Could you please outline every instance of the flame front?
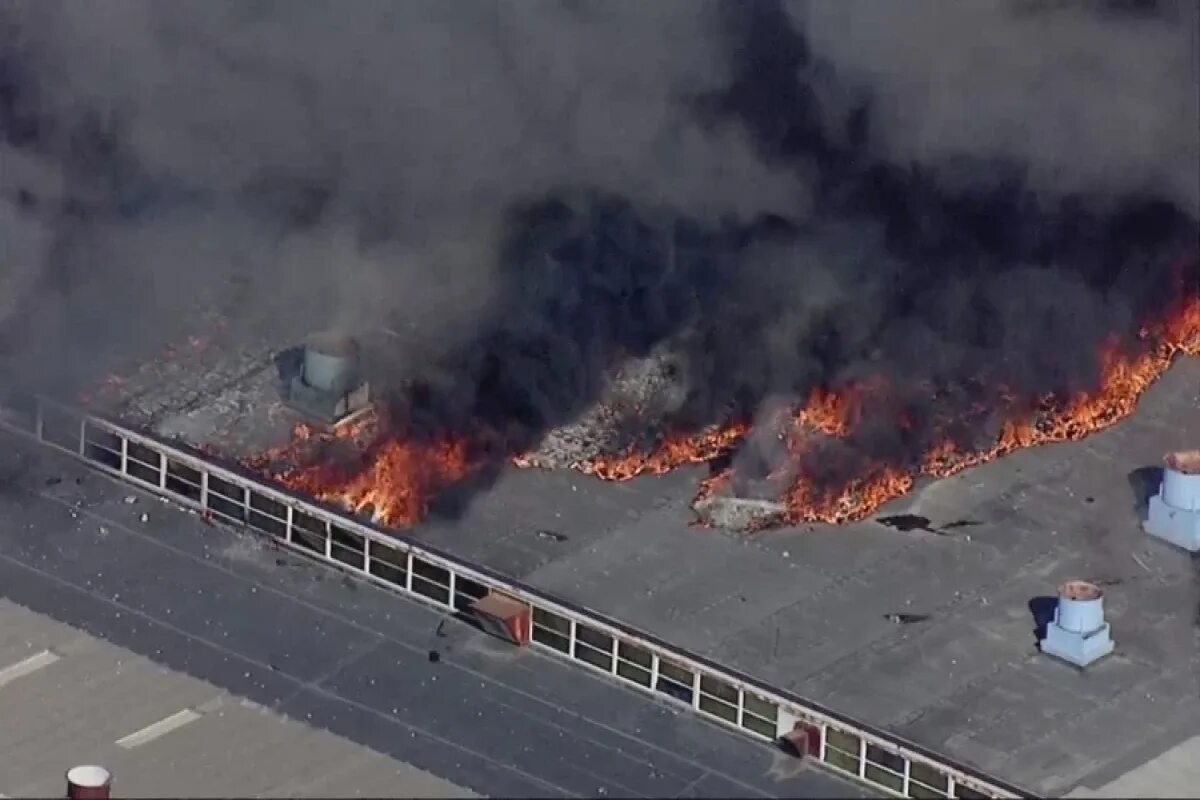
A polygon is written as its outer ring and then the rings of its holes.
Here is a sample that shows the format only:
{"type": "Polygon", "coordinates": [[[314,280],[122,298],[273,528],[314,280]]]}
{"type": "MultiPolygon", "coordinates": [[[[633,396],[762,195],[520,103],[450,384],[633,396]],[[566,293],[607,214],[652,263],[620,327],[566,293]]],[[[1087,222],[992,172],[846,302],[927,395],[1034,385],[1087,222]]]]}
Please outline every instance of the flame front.
{"type": "Polygon", "coordinates": [[[480,464],[471,458],[467,440],[453,437],[417,442],[378,436],[379,420],[373,413],[353,424],[340,427],[329,433],[320,432],[306,424],[297,425],[290,443],[245,462],[246,466],[268,474],[282,485],[357,514],[369,514],[374,522],[393,527],[405,527],[416,523],[426,515],[431,501],[440,491],[469,477],[480,464]],[[358,456],[346,463],[314,460],[322,446],[341,442],[358,451],[358,456]]]}
{"type": "MultiPolygon", "coordinates": [[[[881,461],[869,465],[851,480],[833,491],[818,492],[803,474],[794,479],[784,498],[786,523],[821,522],[838,524],[863,519],[887,502],[909,492],[919,477],[944,478],[1018,450],[1046,443],[1078,440],[1112,425],[1130,415],[1142,394],[1167,370],[1179,354],[1200,356],[1200,298],[1190,297],[1175,306],[1161,325],[1144,327],[1139,335],[1146,348],[1135,354],[1125,353],[1114,339],[1106,343],[1099,354],[1101,381],[1096,391],[1079,394],[1064,403],[1052,397],[1041,398],[1024,413],[1016,411],[1014,398],[1008,398],[1013,407],[1001,410],[1005,419],[993,446],[982,449],[965,449],[946,438],[927,451],[915,467],[906,470],[881,461]]],[[[887,391],[884,383],[854,386],[840,393],[817,392],[796,416],[795,431],[788,444],[795,460],[799,461],[810,438],[802,434],[815,430],[840,439],[851,435],[866,394],[887,391]]],[[[701,497],[715,492],[728,483],[728,477],[707,481],[701,488],[701,497]]]]}
{"type": "MultiPolygon", "coordinates": [[[[661,475],[688,464],[707,463],[725,454],[741,440],[749,430],[749,425],[735,424],[727,427],[711,429],[699,435],[666,435],[657,447],[649,453],[640,453],[631,448],[624,456],[603,456],[576,464],[574,468],[583,473],[607,480],[624,481],[643,475],[661,475]]],[[[527,465],[527,459],[519,457],[513,460],[514,464],[522,467],[527,465]]]]}
{"type": "MultiPolygon", "coordinates": [[[[790,456],[771,478],[783,482],[784,523],[844,523],[864,518],[888,501],[909,492],[920,477],[946,477],[1014,451],[1044,443],[1076,440],[1108,427],[1132,413],[1140,396],[1181,354],[1200,355],[1200,298],[1190,295],[1172,308],[1161,323],[1142,328],[1138,349],[1122,348],[1114,338],[1098,353],[1101,379],[1096,390],[1065,400],[1047,396],[1025,404],[1006,394],[1003,408],[984,410],[1003,419],[993,445],[978,449],[965,448],[946,436],[908,467],[880,461],[865,464],[848,480],[828,489],[804,472],[805,455],[824,439],[851,440],[864,417],[890,391],[887,382],[876,378],[831,390],[820,388],[812,392],[806,404],[793,412],[780,434],[790,456]]],[[[289,445],[245,462],[290,488],[358,513],[371,513],[376,521],[393,526],[409,526],[424,517],[435,494],[469,477],[482,466],[481,449],[465,435],[418,442],[378,435],[378,421],[372,417],[328,435],[300,425],[289,445]],[[358,456],[339,468],[336,461],[311,465],[312,447],[341,440],[352,446],[358,456]]],[[[578,471],[605,480],[625,481],[638,476],[663,474],[684,465],[710,462],[733,451],[752,429],[740,422],[690,435],[663,436],[648,452],[632,450],[620,455],[600,457],[574,465],[578,471]]],[[[701,482],[700,498],[728,489],[735,476],[728,469],[701,482]]],[[[508,458],[517,467],[533,467],[530,457],[519,453],[508,458]]],[[[902,416],[895,422],[902,430],[910,423],[902,416]]]]}

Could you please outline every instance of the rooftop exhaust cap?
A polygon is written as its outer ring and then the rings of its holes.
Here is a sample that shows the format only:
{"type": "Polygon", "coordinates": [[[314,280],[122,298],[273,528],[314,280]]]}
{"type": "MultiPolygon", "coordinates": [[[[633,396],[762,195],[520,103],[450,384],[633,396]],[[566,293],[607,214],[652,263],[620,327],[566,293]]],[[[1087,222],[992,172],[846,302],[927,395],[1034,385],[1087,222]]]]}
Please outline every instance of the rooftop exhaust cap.
{"type": "Polygon", "coordinates": [[[350,390],[357,381],[358,363],[358,346],[354,339],[330,333],[313,336],[305,345],[303,368],[303,379],[307,385],[320,391],[341,395],[350,390]]]}
{"type": "Polygon", "coordinates": [[[285,401],[287,405],[313,419],[329,425],[338,425],[370,407],[370,391],[363,372],[359,343],[354,338],[332,332],[311,336],[304,344],[302,355],[285,385],[285,401]]]}
{"type": "Polygon", "coordinates": [[[1162,481],[1159,493],[1149,499],[1148,514],[1143,526],[1148,533],[1192,552],[1200,552],[1200,450],[1172,452],[1164,458],[1164,468],[1162,481]]]}
{"type": "Polygon", "coordinates": [[[67,796],[69,800],[109,800],[112,777],[110,772],[103,767],[94,765],[81,765],[68,770],[66,774],[67,788],[67,796]]]}
{"type": "Polygon", "coordinates": [[[1103,592],[1099,586],[1085,581],[1068,581],[1060,586],[1058,592],[1058,603],[1053,620],[1047,627],[1046,635],[1041,644],[1042,652],[1064,660],[1080,668],[1084,668],[1112,652],[1115,646],[1111,637],[1109,624],[1105,621],[1103,606],[1103,592]]]}

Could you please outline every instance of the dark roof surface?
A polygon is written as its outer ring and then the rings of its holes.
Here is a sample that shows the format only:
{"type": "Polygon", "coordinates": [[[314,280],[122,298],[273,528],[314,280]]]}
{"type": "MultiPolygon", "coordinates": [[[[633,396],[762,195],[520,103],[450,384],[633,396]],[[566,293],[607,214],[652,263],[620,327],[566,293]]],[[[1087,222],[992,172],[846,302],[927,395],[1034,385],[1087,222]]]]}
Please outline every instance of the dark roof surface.
{"type": "MultiPolygon", "coordinates": [[[[485,795],[507,797],[615,796],[688,797],[864,796],[860,789],[701,719],[533,650],[518,650],[432,610],[266,546],[258,536],[227,531],[88,470],[83,465],[5,434],[1,455],[0,598],[25,607],[28,619],[51,618],[106,641],[113,652],[129,651],[214,688],[188,695],[178,675],[164,687],[145,680],[117,692],[119,682],[101,662],[91,670],[82,659],[61,691],[79,696],[78,681],[93,688],[71,719],[61,721],[57,745],[102,746],[112,723],[160,716],[151,704],[200,702],[221,693],[251,701],[301,723],[287,728],[258,730],[265,740],[247,743],[243,733],[201,721],[163,738],[187,743],[177,769],[211,795],[264,792],[275,764],[256,765],[256,759],[287,758],[294,769],[325,762],[304,750],[323,742],[294,728],[319,727],[485,795]],[[215,751],[243,746],[246,758],[211,759],[215,751]],[[203,764],[228,773],[201,781],[203,764]],[[431,648],[442,654],[435,664],[427,657],[431,648]]],[[[436,792],[432,783],[369,784],[365,766],[362,774],[325,782],[324,794],[436,792]]],[[[59,706],[53,697],[40,704],[15,681],[2,687],[30,731],[46,723],[42,715],[59,706]]],[[[61,792],[62,763],[49,786],[17,769],[7,791],[30,787],[61,792]]],[[[113,763],[117,786],[146,785],[137,762],[113,763]]],[[[10,628],[0,641],[6,648],[29,632],[10,628]]]]}
{"type": "MultiPolygon", "coordinates": [[[[929,519],[928,529],[899,530],[873,519],[840,527],[817,525],[744,536],[688,527],[697,469],[615,485],[569,472],[508,471],[456,519],[432,519],[410,533],[450,552],[624,621],[659,637],[1023,786],[1049,794],[1103,782],[1200,730],[1200,645],[1196,626],[1200,581],[1191,557],[1141,532],[1140,514],[1165,452],[1200,445],[1200,360],[1182,360],[1145,395],[1135,416],[1082,442],[1038,447],[929,484],[882,510],[880,516],[908,513],[929,519]],[[1067,579],[1102,582],[1117,648],[1115,654],[1082,673],[1038,653],[1033,608],[1067,579]],[[929,615],[920,623],[896,624],[896,614],[929,615]]],[[[276,403],[269,346],[208,348],[153,367],[122,386],[105,409],[157,433],[246,453],[280,442],[292,420],[276,403]]]]}

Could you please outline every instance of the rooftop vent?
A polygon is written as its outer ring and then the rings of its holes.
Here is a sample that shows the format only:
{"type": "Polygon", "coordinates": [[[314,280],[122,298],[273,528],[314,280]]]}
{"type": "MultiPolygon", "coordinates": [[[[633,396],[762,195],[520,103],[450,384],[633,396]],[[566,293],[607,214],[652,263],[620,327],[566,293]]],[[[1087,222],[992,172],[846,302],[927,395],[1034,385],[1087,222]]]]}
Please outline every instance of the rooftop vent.
{"type": "Polygon", "coordinates": [[[1192,552],[1200,551],[1200,450],[1169,453],[1165,458],[1162,482],[1158,494],[1150,498],[1147,518],[1143,527],[1149,533],[1192,552]]]}
{"type": "Polygon", "coordinates": [[[370,406],[369,387],[363,373],[359,343],[354,338],[334,333],[322,333],[309,339],[300,350],[300,357],[291,364],[287,374],[283,375],[285,401],[288,406],[311,418],[330,425],[339,425],[370,406]]]}
{"type": "Polygon", "coordinates": [[[93,765],[76,766],[66,772],[67,787],[67,796],[69,800],[108,800],[110,796],[111,780],[111,775],[108,770],[102,767],[93,765]]]}
{"type": "Polygon", "coordinates": [[[1062,659],[1081,668],[1086,667],[1113,651],[1115,645],[1111,637],[1109,624],[1105,621],[1103,606],[1103,592],[1098,585],[1083,581],[1069,581],[1059,586],[1057,607],[1053,619],[1046,629],[1046,635],[1041,644],[1042,652],[1062,659]]]}

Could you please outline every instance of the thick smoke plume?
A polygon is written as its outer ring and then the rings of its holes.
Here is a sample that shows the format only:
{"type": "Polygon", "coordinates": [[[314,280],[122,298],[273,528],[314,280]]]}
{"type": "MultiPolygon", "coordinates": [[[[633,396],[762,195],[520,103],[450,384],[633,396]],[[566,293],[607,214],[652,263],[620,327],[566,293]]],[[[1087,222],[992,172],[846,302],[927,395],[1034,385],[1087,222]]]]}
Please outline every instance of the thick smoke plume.
{"type": "MultiPolygon", "coordinates": [[[[1111,333],[1128,338],[1180,291],[1169,266],[1195,251],[1200,198],[1195,3],[922,0],[893,9],[868,0],[831,3],[731,2],[312,3],[112,2],[98,7],[41,1],[0,10],[0,156],[6,269],[5,346],[42,364],[50,346],[69,368],[138,339],[207,287],[236,279],[245,307],[228,313],[253,320],[310,297],[335,297],[335,321],[412,323],[420,334],[394,355],[393,416],[408,432],[488,429],[518,452],[589,405],[615,362],[660,348],[671,351],[686,397],[667,424],[688,429],[729,418],[758,419],[818,387],[883,376],[892,389],[856,438],[830,462],[840,474],[865,457],[903,459],[936,435],[978,438],[992,423],[975,409],[996,405],[1002,392],[1032,397],[1083,390],[1097,380],[1097,349],[1111,333]],[[961,408],[964,429],[946,431],[942,420],[961,408]]],[[[741,456],[751,477],[777,458],[766,435],[741,456]]]]}
{"type": "Polygon", "coordinates": [[[872,102],[871,146],[876,154],[898,163],[916,162],[939,168],[946,188],[1004,179],[987,161],[1002,158],[1015,163],[1032,189],[1047,195],[1149,193],[1170,197],[1194,216],[1198,210],[1196,8],[1190,0],[925,0],[908,6],[865,2],[814,3],[789,7],[796,22],[803,24],[813,51],[828,59],[841,77],[867,89],[872,102]],[[961,169],[981,160],[985,169],[961,169]]]}
{"type": "MultiPolygon", "coordinates": [[[[80,369],[100,350],[120,350],[132,339],[160,339],[160,328],[199,293],[238,278],[240,295],[254,297],[241,316],[263,315],[268,297],[279,307],[332,296],[341,321],[397,317],[440,325],[425,340],[470,339],[476,314],[494,288],[497,248],[508,207],[572,186],[604,190],[651,207],[663,205],[705,218],[792,209],[798,192],[793,181],[760,162],[739,130],[705,130],[688,110],[692,98],[726,86],[730,67],[721,50],[720,20],[707,2],[620,3],[364,2],[354,4],[188,1],[170,4],[125,0],[98,5],[34,0],[0,6],[0,130],[7,269],[44,278],[36,293],[41,338],[55,333],[80,369]],[[83,318],[103,313],[106,323],[90,325],[83,318]]],[[[21,319],[7,337],[27,348],[29,319],[21,319]]]]}

